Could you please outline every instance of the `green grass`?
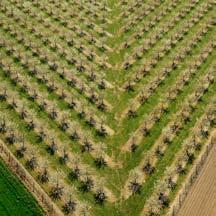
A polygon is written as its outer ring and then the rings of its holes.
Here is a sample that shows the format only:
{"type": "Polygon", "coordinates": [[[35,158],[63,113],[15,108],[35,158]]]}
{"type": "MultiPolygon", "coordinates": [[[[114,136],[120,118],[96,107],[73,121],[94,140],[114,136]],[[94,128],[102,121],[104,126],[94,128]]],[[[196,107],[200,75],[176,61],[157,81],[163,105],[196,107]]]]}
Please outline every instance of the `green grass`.
{"type": "Polygon", "coordinates": [[[4,163],[0,157],[0,215],[3,216],[40,216],[44,215],[44,213],[33,196],[27,191],[25,187],[16,176],[15,177],[4,163]]]}

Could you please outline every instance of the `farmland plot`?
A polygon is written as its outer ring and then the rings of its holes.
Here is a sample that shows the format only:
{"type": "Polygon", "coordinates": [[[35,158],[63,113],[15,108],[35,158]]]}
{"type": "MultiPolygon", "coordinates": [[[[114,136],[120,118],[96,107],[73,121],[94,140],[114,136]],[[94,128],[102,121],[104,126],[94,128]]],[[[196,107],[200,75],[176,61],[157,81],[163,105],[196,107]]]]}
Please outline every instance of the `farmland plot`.
{"type": "Polygon", "coordinates": [[[215,181],[216,175],[216,148],[214,148],[208,157],[208,159],[204,167],[194,185],[191,189],[190,193],[184,203],[179,214],[179,216],[185,216],[189,215],[193,216],[204,215],[212,216],[216,214],[216,185],[215,181]]]}
{"type": "Polygon", "coordinates": [[[2,160],[0,160],[0,211],[0,215],[4,216],[11,215],[15,215],[19,216],[24,215],[34,216],[35,215],[41,216],[45,213],[41,210],[40,209],[33,197],[29,195],[27,191],[21,183],[17,180],[15,176],[11,175],[10,171],[7,169],[2,160]]]}
{"type": "MultiPolygon", "coordinates": [[[[79,0],[1,0],[0,7],[0,138],[51,199],[50,204],[56,206],[62,215],[111,215],[116,216],[129,215],[156,215],[166,214],[181,186],[206,143],[216,125],[216,41],[215,14],[216,4],[215,0],[168,0],[164,1],[124,0],[95,1],[79,0]]],[[[52,208],[46,214],[52,214],[52,208]]]]}

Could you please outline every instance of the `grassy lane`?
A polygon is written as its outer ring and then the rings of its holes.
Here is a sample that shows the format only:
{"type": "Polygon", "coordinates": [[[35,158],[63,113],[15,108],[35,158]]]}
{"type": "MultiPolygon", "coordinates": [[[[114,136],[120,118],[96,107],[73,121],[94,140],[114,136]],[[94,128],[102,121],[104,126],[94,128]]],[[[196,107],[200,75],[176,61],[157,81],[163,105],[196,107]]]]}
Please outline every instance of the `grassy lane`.
{"type": "Polygon", "coordinates": [[[4,163],[0,157],[0,215],[3,216],[40,216],[44,215],[44,213],[39,206],[33,196],[31,196],[24,186],[18,179],[18,178],[14,176],[4,163]]]}

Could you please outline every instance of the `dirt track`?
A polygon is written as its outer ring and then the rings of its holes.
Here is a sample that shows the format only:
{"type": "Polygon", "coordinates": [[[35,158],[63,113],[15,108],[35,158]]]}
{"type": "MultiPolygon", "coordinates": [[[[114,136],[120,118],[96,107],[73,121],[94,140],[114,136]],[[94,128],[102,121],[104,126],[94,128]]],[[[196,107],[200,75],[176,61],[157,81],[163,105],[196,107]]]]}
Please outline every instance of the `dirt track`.
{"type": "Polygon", "coordinates": [[[179,212],[178,216],[216,216],[216,147],[213,147],[213,148],[208,157],[206,163],[203,168],[200,174],[194,184],[190,190],[188,195],[184,202],[182,207],[179,212]]]}

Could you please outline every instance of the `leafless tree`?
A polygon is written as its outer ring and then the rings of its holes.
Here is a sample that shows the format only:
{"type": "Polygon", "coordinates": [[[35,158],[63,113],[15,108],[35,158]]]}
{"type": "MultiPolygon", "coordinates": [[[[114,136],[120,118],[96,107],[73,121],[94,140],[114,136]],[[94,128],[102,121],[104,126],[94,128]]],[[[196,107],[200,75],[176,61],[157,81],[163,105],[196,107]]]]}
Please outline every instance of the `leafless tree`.
{"type": "Polygon", "coordinates": [[[76,207],[77,203],[73,200],[72,200],[71,196],[70,199],[65,203],[63,207],[63,211],[67,214],[69,214],[75,211],[76,209],[76,207]]]}
{"type": "Polygon", "coordinates": [[[52,155],[54,155],[56,152],[58,148],[56,142],[55,143],[54,139],[52,139],[51,144],[47,147],[47,151],[52,155]]]}
{"type": "Polygon", "coordinates": [[[84,152],[91,152],[93,149],[92,143],[86,138],[84,142],[81,147],[81,151],[84,152]]]}
{"type": "Polygon", "coordinates": [[[94,184],[94,183],[91,177],[87,175],[86,175],[84,179],[81,181],[81,185],[80,188],[83,192],[87,192],[91,190],[93,188],[94,184]]]}
{"type": "Polygon", "coordinates": [[[63,197],[63,187],[59,185],[59,183],[56,184],[56,185],[52,187],[50,194],[51,196],[54,200],[58,200],[61,199],[62,195],[63,197]]]}
{"type": "Polygon", "coordinates": [[[45,183],[49,182],[49,174],[47,168],[43,168],[45,169],[39,174],[38,178],[40,181],[40,182],[44,184],[45,183]]]}
{"type": "Polygon", "coordinates": [[[142,192],[141,191],[142,186],[136,179],[135,177],[129,184],[129,187],[128,185],[130,192],[131,190],[133,194],[138,193],[142,192]]]}
{"type": "Polygon", "coordinates": [[[35,156],[31,156],[31,157],[28,161],[27,159],[26,165],[28,169],[33,170],[37,167],[37,160],[35,156]]]}
{"type": "Polygon", "coordinates": [[[96,203],[100,204],[101,206],[103,204],[106,199],[107,198],[105,193],[103,189],[98,189],[94,195],[94,196],[96,203]]]}
{"type": "Polygon", "coordinates": [[[23,158],[25,153],[27,149],[27,148],[24,143],[24,141],[22,141],[22,145],[16,150],[16,154],[18,158],[23,158]]]}

